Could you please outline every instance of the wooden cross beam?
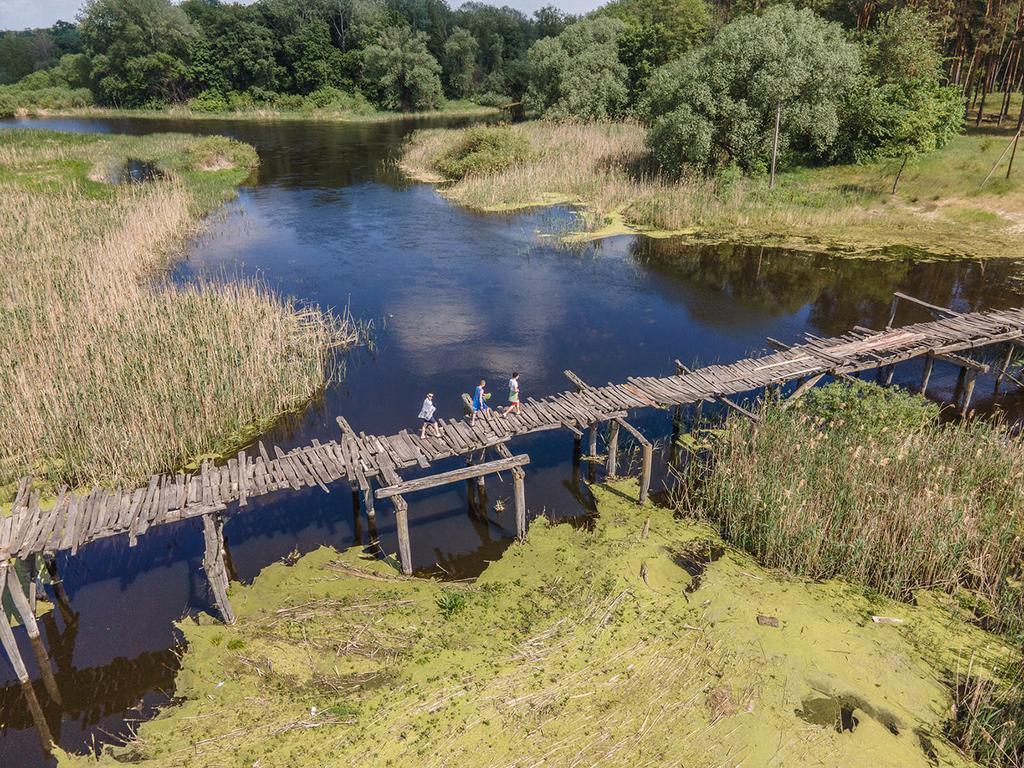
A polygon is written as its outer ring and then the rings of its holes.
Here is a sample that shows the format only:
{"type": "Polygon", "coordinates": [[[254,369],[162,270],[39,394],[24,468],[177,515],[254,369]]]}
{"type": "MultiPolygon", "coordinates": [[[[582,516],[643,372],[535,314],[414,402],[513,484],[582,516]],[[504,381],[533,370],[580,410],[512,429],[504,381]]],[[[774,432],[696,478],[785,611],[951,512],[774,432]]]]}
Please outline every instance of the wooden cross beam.
{"type": "Polygon", "coordinates": [[[389,481],[390,485],[378,489],[375,493],[377,500],[424,490],[522,466],[530,463],[529,455],[521,454],[493,461],[471,465],[466,467],[411,480],[403,481],[395,475],[395,482],[389,481]]]}
{"type": "Polygon", "coordinates": [[[933,304],[901,292],[894,292],[889,316],[886,325],[887,330],[891,328],[894,321],[899,301],[904,300],[921,306],[928,310],[934,317],[947,318],[960,316],[962,314],[948,308],[933,304]]]}

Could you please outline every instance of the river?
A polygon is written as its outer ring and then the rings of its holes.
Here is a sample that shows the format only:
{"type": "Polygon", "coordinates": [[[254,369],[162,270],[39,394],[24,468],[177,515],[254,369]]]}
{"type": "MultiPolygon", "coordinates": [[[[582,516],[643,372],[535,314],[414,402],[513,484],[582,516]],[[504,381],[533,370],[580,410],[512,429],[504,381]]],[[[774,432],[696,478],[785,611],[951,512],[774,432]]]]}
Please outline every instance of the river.
{"type": "MultiPolygon", "coordinates": [[[[200,121],[96,118],[17,121],[5,123],[83,132],[163,132],[222,133],[255,145],[262,161],[256,174],[193,241],[171,277],[185,282],[200,274],[258,276],[277,291],[323,306],[343,308],[374,324],[374,346],[347,355],[345,376],[300,414],[286,419],[263,438],[284,448],[337,437],[336,414],[367,433],[388,433],[412,427],[425,391],[433,391],[442,418],[461,414],[460,397],[483,375],[499,399],[511,370],[520,371],[524,397],[566,390],[565,368],[594,383],[672,372],[675,357],[687,363],[726,362],[764,349],[767,335],[786,341],[844,332],[854,325],[884,326],[894,289],[961,310],[1020,305],[1024,264],[1017,261],[954,261],[903,252],[867,259],[728,245],[706,246],[626,236],[568,248],[557,237],[575,223],[572,209],[556,207],[512,214],[478,214],[451,205],[432,186],[407,182],[394,165],[404,136],[419,124],[412,122],[353,125],[316,122],[200,121]]],[[[177,618],[211,608],[202,569],[202,529],[197,520],[152,530],[132,549],[124,537],[93,543],[73,557],[57,558],[76,618],[50,614],[42,622],[64,704],[58,705],[36,684],[47,726],[64,749],[81,752],[123,737],[136,722],[172,700],[177,618]]],[[[321,546],[367,545],[376,537],[388,553],[397,549],[389,506],[380,503],[375,530],[353,508],[352,496],[342,482],[330,495],[315,489],[262,498],[229,519],[225,531],[234,577],[249,581],[271,562],[321,546]]],[[[508,478],[489,481],[487,511],[470,510],[464,485],[450,486],[410,498],[411,545],[417,571],[452,578],[470,577],[503,552],[515,533],[511,509],[498,513],[493,503],[512,494],[508,478]]],[[[574,478],[570,433],[545,433],[517,440],[516,451],[530,453],[525,492],[531,515],[578,519],[590,513],[587,492],[574,478]]],[[[7,768],[49,765],[20,688],[8,667],[0,665],[0,764],[7,768]]],[[[1015,392],[993,402],[991,378],[981,378],[975,405],[1021,413],[1022,400],[1015,392]]],[[[937,365],[931,392],[948,399],[956,382],[956,368],[937,365]]],[[[633,421],[652,437],[669,433],[668,416],[647,412],[633,421]]],[[[920,365],[899,366],[896,382],[916,382],[920,365]]],[[[905,305],[898,321],[927,319],[905,305]]],[[[16,630],[27,662],[33,659],[23,632],[16,630]]]]}

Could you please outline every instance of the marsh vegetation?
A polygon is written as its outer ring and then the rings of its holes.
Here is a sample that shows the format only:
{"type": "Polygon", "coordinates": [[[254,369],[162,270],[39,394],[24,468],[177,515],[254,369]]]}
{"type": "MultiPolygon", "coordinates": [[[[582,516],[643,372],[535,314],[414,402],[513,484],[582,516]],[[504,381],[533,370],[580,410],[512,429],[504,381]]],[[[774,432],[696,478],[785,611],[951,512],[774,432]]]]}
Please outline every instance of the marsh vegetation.
{"type": "Polygon", "coordinates": [[[28,473],[48,487],[139,482],[155,471],[179,467],[195,457],[237,447],[281,412],[305,403],[331,376],[333,347],[353,342],[355,332],[344,320],[275,296],[258,282],[242,280],[174,284],[166,279],[166,268],[205,213],[228,197],[258,162],[252,148],[224,138],[157,135],[138,138],[8,130],[0,133],[0,353],[7,362],[0,380],[0,398],[6,404],[0,422],[0,483],[8,484],[28,473]],[[129,158],[145,159],[160,176],[141,183],[110,183],[129,158]]]}

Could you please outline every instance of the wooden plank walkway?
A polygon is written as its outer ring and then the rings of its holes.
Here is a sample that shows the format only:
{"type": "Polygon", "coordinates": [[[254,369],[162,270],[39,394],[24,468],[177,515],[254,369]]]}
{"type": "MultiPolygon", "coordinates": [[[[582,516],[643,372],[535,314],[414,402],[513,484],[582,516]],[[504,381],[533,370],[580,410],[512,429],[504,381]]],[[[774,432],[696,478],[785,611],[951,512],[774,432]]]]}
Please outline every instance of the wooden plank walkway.
{"type": "Polygon", "coordinates": [[[594,424],[623,419],[628,411],[708,401],[823,374],[842,375],[889,365],[922,356],[936,357],[1023,338],[1024,308],[957,315],[881,332],[857,329],[837,338],[813,339],[777,353],[660,377],[630,377],[623,383],[587,387],[538,399],[526,398],[521,413],[500,417],[491,410],[479,415],[474,426],[466,419],[439,421],[441,436],[428,435],[424,440],[414,430],[386,436],[357,434],[340,418],[341,438],[284,452],[276,446],[272,457],[261,443],[257,452],[239,454],[221,467],[205,465],[199,473],[154,475],[145,486],[128,490],[93,489],[87,493],[62,493],[52,508],[42,510],[37,492],[30,492],[28,478],[21,484],[11,516],[0,521],[0,561],[77,549],[98,539],[126,533],[132,545],[152,527],[219,512],[235,501],[244,507],[250,499],[281,490],[318,486],[326,490],[330,484],[345,477],[353,487],[369,492],[373,480],[384,486],[396,485],[396,470],[416,466],[425,468],[440,460],[499,446],[520,435],[563,428],[579,431],[594,424]]]}

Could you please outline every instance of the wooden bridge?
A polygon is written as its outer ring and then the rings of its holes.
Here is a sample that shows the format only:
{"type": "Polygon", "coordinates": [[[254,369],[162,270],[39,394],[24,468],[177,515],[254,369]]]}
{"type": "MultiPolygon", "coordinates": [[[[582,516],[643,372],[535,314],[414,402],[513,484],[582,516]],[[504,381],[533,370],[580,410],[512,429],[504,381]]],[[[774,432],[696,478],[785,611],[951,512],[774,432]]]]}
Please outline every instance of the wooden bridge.
{"type": "MultiPolygon", "coordinates": [[[[1006,345],[997,373],[997,387],[1006,375],[1016,346],[1024,346],[1024,308],[962,314],[896,293],[886,330],[878,331],[859,327],[840,337],[808,339],[792,347],[769,338],[777,353],[691,370],[677,362],[675,375],[629,378],[623,383],[592,386],[566,370],[575,389],[539,399],[527,398],[519,413],[500,416],[492,409],[479,414],[474,424],[467,419],[439,420],[440,437],[404,431],[384,437],[357,432],[339,416],[340,438],[286,451],[275,447],[272,456],[260,442],[257,451],[242,452],[222,466],[203,465],[200,472],[154,475],[145,486],[129,490],[93,489],[87,493],[62,492],[51,509],[43,509],[27,478],[21,483],[11,516],[0,521],[0,587],[5,586],[33,641],[40,636],[32,614],[37,572],[45,565],[53,569],[52,554],[77,549],[97,539],[124,534],[132,547],[150,528],[200,516],[203,520],[206,549],[204,566],[222,618],[233,622],[223,550],[223,513],[232,502],[243,508],[251,498],[283,490],[317,486],[325,490],[343,477],[362,497],[368,515],[374,515],[375,500],[391,499],[396,519],[400,561],[405,574],[413,572],[406,495],[422,490],[505,471],[512,473],[517,536],[527,533],[523,470],[530,457],[513,454],[507,444],[520,435],[563,428],[573,433],[578,445],[589,428],[589,454],[596,457],[598,428],[607,423],[607,475],[615,477],[620,429],[629,432],[643,448],[640,499],[645,500],[651,481],[652,445],[625,418],[631,410],[720,402],[754,420],[759,417],[732,400],[735,395],[797,383],[789,398],[796,399],[826,376],[841,377],[872,369],[887,369],[886,382],[891,384],[893,365],[915,358],[924,358],[921,390],[927,387],[935,360],[960,366],[960,409],[967,411],[978,374],[990,371],[991,365],[961,354],[979,348],[1006,345]],[[926,307],[936,320],[892,329],[900,299],[926,307]],[[437,461],[457,456],[467,457],[467,467],[404,481],[398,471],[413,467],[428,469],[437,461]],[[29,574],[27,593],[11,565],[12,560],[25,561],[29,574]],[[486,451],[497,453],[497,459],[486,461],[486,451]]],[[[7,621],[0,620],[0,640],[21,681],[29,679],[7,621]]]]}

